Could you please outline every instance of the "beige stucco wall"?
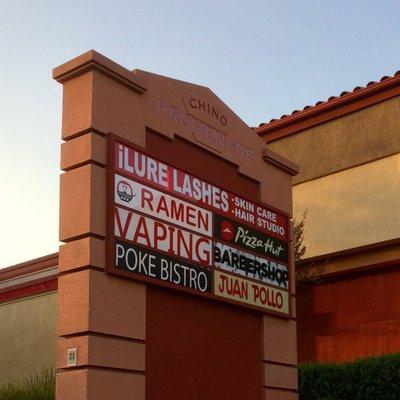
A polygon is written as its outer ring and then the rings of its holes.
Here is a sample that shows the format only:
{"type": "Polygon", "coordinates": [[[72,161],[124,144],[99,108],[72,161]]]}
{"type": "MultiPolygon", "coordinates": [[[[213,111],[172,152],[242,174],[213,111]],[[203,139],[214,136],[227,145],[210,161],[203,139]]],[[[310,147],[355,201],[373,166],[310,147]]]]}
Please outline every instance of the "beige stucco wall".
{"type": "Polygon", "coordinates": [[[348,115],[269,143],[268,147],[298,164],[300,168],[300,174],[294,178],[294,184],[313,179],[400,152],[400,98],[397,97],[374,105],[348,115]]]}
{"type": "Polygon", "coordinates": [[[56,313],[57,293],[48,293],[41,295],[27,298],[7,303],[0,304],[0,384],[11,379],[20,379],[46,367],[55,367],[56,357],[56,313]]]}
{"type": "Polygon", "coordinates": [[[299,219],[304,210],[308,210],[305,227],[305,238],[304,242],[307,248],[306,257],[310,257],[383,241],[400,237],[400,154],[392,156],[365,164],[294,186],[293,190],[295,219],[299,219]]]}

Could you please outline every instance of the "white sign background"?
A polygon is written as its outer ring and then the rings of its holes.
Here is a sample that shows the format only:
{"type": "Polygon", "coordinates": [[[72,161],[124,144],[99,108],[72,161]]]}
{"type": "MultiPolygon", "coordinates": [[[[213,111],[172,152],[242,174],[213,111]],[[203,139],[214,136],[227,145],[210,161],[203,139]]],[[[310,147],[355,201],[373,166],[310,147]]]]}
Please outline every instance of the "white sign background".
{"type": "Polygon", "coordinates": [[[114,195],[115,203],[160,219],[165,221],[210,237],[212,236],[213,222],[212,212],[204,209],[175,197],[121,176],[115,174],[115,188],[114,195]],[[166,208],[160,208],[158,213],[156,209],[161,200],[166,208]]]}

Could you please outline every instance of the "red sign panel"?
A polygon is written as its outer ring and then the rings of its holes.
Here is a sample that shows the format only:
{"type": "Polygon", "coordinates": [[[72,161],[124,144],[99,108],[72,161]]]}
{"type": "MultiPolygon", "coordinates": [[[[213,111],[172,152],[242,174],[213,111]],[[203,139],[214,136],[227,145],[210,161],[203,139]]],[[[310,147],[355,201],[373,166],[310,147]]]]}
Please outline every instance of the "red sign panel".
{"type": "Polygon", "coordinates": [[[136,147],[109,135],[107,198],[108,202],[107,235],[107,272],[187,292],[288,317],[290,306],[289,283],[289,264],[288,217],[272,208],[247,199],[147,155],[136,147]]]}
{"type": "Polygon", "coordinates": [[[212,253],[212,242],[210,238],[200,236],[177,227],[116,206],[114,209],[115,215],[114,230],[115,236],[123,240],[137,244],[183,258],[206,265],[211,265],[212,261],[211,257],[212,253]]]}
{"type": "Polygon", "coordinates": [[[278,212],[209,183],[179,169],[150,157],[130,146],[117,142],[115,149],[115,170],[128,176],[150,184],[167,191],[167,192],[187,199],[200,206],[241,222],[261,231],[282,239],[287,239],[287,217],[278,212]]]}
{"type": "Polygon", "coordinates": [[[195,231],[203,235],[212,236],[212,213],[209,211],[175,197],[169,195],[147,186],[115,174],[115,203],[128,208],[165,221],[176,224],[183,228],[195,231]]]}

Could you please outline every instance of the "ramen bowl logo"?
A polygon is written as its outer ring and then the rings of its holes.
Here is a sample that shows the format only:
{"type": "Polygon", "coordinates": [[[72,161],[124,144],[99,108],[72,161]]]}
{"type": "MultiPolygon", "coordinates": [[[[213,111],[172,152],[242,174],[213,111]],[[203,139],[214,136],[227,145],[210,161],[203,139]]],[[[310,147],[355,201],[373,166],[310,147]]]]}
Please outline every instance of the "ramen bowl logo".
{"type": "Polygon", "coordinates": [[[134,196],[133,193],[133,191],[131,185],[127,182],[122,180],[118,183],[117,188],[117,192],[120,199],[125,202],[130,202],[134,196]]]}
{"type": "Polygon", "coordinates": [[[233,239],[234,235],[234,229],[233,224],[226,220],[222,222],[220,226],[220,232],[223,239],[227,241],[231,241],[233,239]]]}

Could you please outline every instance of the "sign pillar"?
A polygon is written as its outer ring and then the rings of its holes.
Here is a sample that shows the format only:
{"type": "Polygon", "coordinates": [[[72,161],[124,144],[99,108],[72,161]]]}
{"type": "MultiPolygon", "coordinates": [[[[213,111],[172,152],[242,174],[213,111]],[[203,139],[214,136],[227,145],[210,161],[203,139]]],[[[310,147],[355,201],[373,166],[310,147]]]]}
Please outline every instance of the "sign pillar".
{"type": "Polygon", "coordinates": [[[60,265],[58,319],[58,354],[57,399],[147,399],[157,400],[201,398],[208,399],[297,399],[295,296],[290,222],[291,210],[291,176],[296,173],[296,166],[266,148],[262,140],[207,88],[141,71],[129,71],[94,51],[90,51],[54,69],[54,78],[64,85],[61,159],[60,218],[60,265]]]}
{"type": "MultiPolygon", "coordinates": [[[[124,88],[126,97],[135,96],[141,91],[133,80],[126,79],[123,84],[109,78],[108,61],[99,56],[95,59],[92,52],[54,70],[54,77],[64,85],[63,98],[63,108],[61,160],[60,199],[60,240],[66,243],[60,247],[59,269],[60,273],[58,294],[58,352],[57,399],[124,399],[129,392],[131,398],[145,399],[145,304],[146,289],[144,284],[107,277],[105,273],[106,199],[106,137],[107,130],[103,131],[101,118],[106,118],[99,110],[106,89],[101,87],[109,82],[124,88]],[[69,367],[67,358],[68,350],[76,348],[76,364],[69,367]]],[[[123,76],[117,76],[123,81],[123,76]]]]}

